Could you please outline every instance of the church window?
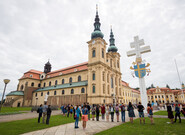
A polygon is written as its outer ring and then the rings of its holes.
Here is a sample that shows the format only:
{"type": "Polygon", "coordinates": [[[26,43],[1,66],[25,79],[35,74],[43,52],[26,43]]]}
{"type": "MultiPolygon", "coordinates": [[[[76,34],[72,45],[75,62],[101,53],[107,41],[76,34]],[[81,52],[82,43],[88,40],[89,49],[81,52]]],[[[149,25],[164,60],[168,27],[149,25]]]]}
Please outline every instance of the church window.
{"type": "Polygon", "coordinates": [[[37,93],[35,93],[35,97],[37,97],[37,93]]]}
{"type": "Polygon", "coordinates": [[[96,57],[96,51],[95,48],[92,52],[92,57],[96,57]]]}
{"type": "Polygon", "coordinates": [[[32,88],[34,85],[33,81],[31,84],[32,88]]]}
{"type": "Polygon", "coordinates": [[[95,80],[95,73],[93,73],[93,78],[91,79],[95,80]]]}
{"type": "Polygon", "coordinates": [[[103,84],[103,94],[105,94],[105,84],[103,84]]]}
{"type": "Polygon", "coordinates": [[[21,92],[23,90],[24,86],[22,84],[21,87],[21,92]]]}
{"type": "Polygon", "coordinates": [[[168,98],[168,95],[165,97],[168,98]]]}
{"type": "Polygon", "coordinates": [[[44,83],[43,87],[47,86],[46,85],[46,83],[44,83]]]}
{"type": "Polygon", "coordinates": [[[71,89],[71,94],[74,94],[74,89],[71,89]]]}
{"type": "Polygon", "coordinates": [[[162,94],[162,98],[165,98],[163,96],[162,94]]]}
{"type": "Polygon", "coordinates": [[[49,86],[51,86],[51,80],[49,83],[49,86]]]}
{"type": "Polygon", "coordinates": [[[157,97],[160,98],[160,95],[157,97]]]}
{"type": "Polygon", "coordinates": [[[111,77],[111,88],[114,88],[113,79],[113,77],[111,77]]]}
{"type": "Polygon", "coordinates": [[[42,85],[39,83],[38,86],[39,87],[42,85]]]}
{"type": "Polygon", "coordinates": [[[66,94],[65,93],[65,90],[62,90],[62,95],[66,94]]]}
{"type": "Polygon", "coordinates": [[[56,79],[55,84],[56,86],[58,82],[58,81],[56,79]]]}
{"type": "Polygon", "coordinates": [[[85,93],[85,89],[83,87],[81,90],[81,93],[85,93]]]}
{"type": "Polygon", "coordinates": [[[102,49],[102,58],[104,58],[104,49],[102,49]]]}
{"type": "Polygon", "coordinates": [[[108,94],[110,93],[109,88],[109,84],[107,87],[108,92],[107,90],[108,94]]]}
{"type": "Polygon", "coordinates": [[[102,78],[104,82],[105,80],[105,73],[103,71],[102,78]]]}
{"type": "Polygon", "coordinates": [[[72,83],[72,77],[70,77],[69,82],[70,83],[72,83]]]}
{"type": "Polygon", "coordinates": [[[93,86],[92,89],[93,89],[92,92],[95,93],[95,86],[93,86]]]}
{"type": "Polygon", "coordinates": [[[56,95],[56,93],[58,92],[54,91],[54,95],[56,95]]]}
{"type": "Polygon", "coordinates": [[[43,96],[43,92],[41,92],[41,96],[43,96]]]}
{"type": "Polygon", "coordinates": [[[62,84],[66,83],[65,82],[64,78],[63,80],[62,78],[62,84]]]}
{"type": "Polygon", "coordinates": [[[78,82],[82,81],[81,80],[81,76],[78,76],[78,82]]]}
{"type": "Polygon", "coordinates": [[[49,95],[50,94],[48,90],[47,95],[49,95]]]}
{"type": "Polygon", "coordinates": [[[154,97],[157,98],[157,96],[154,97]]]}

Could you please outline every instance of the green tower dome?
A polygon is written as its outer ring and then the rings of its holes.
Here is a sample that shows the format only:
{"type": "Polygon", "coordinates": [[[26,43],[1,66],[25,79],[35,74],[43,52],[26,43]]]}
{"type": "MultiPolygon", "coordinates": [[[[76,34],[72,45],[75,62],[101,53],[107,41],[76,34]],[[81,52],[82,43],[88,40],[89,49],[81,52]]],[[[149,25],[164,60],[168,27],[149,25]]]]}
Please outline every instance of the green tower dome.
{"type": "Polygon", "coordinates": [[[112,31],[112,27],[111,29],[110,36],[109,42],[110,40],[110,46],[108,48],[108,52],[117,52],[118,50],[118,49],[115,45],[115,41],[114,36],[112,31]]]}
{"type": "Polygon", "coordinates": [[[94,32],[91,33],[91,39],[97,38],[98,37],[103,38],[104,36],[105,35],[101,32],[100,28],[101,24],[99,21],[100,21],[98,14],[98,11],[96,6],[96,14],[94,26],[94,32]]]}

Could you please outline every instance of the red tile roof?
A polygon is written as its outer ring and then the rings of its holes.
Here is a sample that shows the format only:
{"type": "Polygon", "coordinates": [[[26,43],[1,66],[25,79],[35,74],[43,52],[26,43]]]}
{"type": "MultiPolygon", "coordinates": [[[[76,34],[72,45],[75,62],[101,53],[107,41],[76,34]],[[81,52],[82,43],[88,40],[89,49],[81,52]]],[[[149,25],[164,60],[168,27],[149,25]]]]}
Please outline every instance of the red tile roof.
{"type": "Polygon", "coordinates": [[[129,84],[127,82],[123,81],[122,80],[121,84],[126,87],[129,87],[129,84]]]}

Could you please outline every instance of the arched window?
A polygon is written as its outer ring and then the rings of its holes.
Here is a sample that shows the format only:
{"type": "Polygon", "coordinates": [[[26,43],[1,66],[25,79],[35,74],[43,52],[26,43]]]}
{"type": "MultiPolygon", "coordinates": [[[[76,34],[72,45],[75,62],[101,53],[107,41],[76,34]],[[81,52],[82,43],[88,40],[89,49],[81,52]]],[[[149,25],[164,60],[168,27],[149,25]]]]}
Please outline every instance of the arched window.
{"type": "Polygon", "coordinates": [[[35,97],[37,97],[37,93],[35,93],[35,97]]]}
{"type": "Polygon", "coordinates": [[[47,95],[49,95],[50,94],[48,90],[47,95]]]}
{"type": "Polygon", "coordinates": [[[105,81],[105,73],[103,71],[102,76],[102,80],[105,81]]]}
{"type": "Polygon", "coordinates": [[[44,88],[46,85],[46,83],[44,83],[43,86],[44,88]]]}
{"type": "Polygon", "coordinates": [[[49,83],[49,86],[51,86],[51,80],[49,83]]]}
{"type": "Polygon", "coordinates": [[[93,89],[92,92],[95,93],[95,86],[93,86],[92,89],[93,89]]]}
{"type": "Polygon", "coordinates": [[[96,57],[96,51],[95,48],[92,52],[92,57],[96,57]]]}
{"type": "Polygon", "coordinates": [[[54,95],[56,95],[56,93],[58,92],[54,91],[54,95]]]}
{"type": "Polygon", "coordinates": [[[107,87],[108,95],[110,93],[109,88],[109,84],[107,87]]]}
{"type": "Polygon", "coordinates": [[[66,94],[65,93],[65,90],[62,90],[62,95],[66,94]]]}
{"type": "Polygon", "coordinates": [[[95,73],[93,73],[93,75],[92,79],[95,80],[95,73]]]}
{"type": "Polygon", "coordinates": [[[42,85],[39,83],[38,86],[39,87],[42,85]]]}
{"type": "Polygon", "coordinates": [[[85,93],[85,89],[83,87],[81,90],[81,93],[85,93]]]}
{"type": "Polygon", "coordinates": [[[114,87],[113,82],[113,77],[111,77],[111,88],[113,88],[114,87]]]}
{"type": "Polygon", "coordinates": [[[78,82],[82,81],[81,80],[81,76],[78,76],[78,82]]]}
{"type": "Polygon", "coordinates": [[[69,83],[72,83],[72,77],[69,78],[69,83]]]}
{"type": "Polygon", "coordinates": [[[34,82],[32,82],[31,84],[32,88],[34,86],[34,82]]]}
{"type": "Polygon", "coordinates": [[[74,89],[71,89],[71,94],[74,94],[74,89]]]}
{"type": "Polygon", "coordinates": [[[102,47],[102,58],[104,58],[104,49],[102,47]]]}
{"type": "Polygon", "coordinates": [[[62,84],[66,83],[65,82],[64,78],[63,80],[62,78],[62,84]]]}
{"type": "Polygon", "coordinates": [[[58,81],[56,79],[55,84],[56,86],[58,82],[58,81]]]}
{"type": "Polygon", "coordinates": [[[21,85],[21,91],[25,88],[23,87],[25,86],[21,85]]]}
{"type": "Polygon", "coordinates": [[[43,92],[41,92],[41,96],[43,96],[43,92]]]}

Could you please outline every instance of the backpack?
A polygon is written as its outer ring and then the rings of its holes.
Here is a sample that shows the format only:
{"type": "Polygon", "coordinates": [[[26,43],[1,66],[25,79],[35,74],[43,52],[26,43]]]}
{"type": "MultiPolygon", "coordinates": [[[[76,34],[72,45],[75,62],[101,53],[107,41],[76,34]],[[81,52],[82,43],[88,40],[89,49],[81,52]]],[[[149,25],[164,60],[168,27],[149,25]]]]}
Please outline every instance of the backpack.
{"type": "Polygon", "coordinates": [[[149,115],[153,115],[152,109],[150,107],[149,114],[149,115]]]}
{"type": "Polygon", "coordinates": [[[125,111],[125,106],[122,106],[122,111],[125,111]]]}

